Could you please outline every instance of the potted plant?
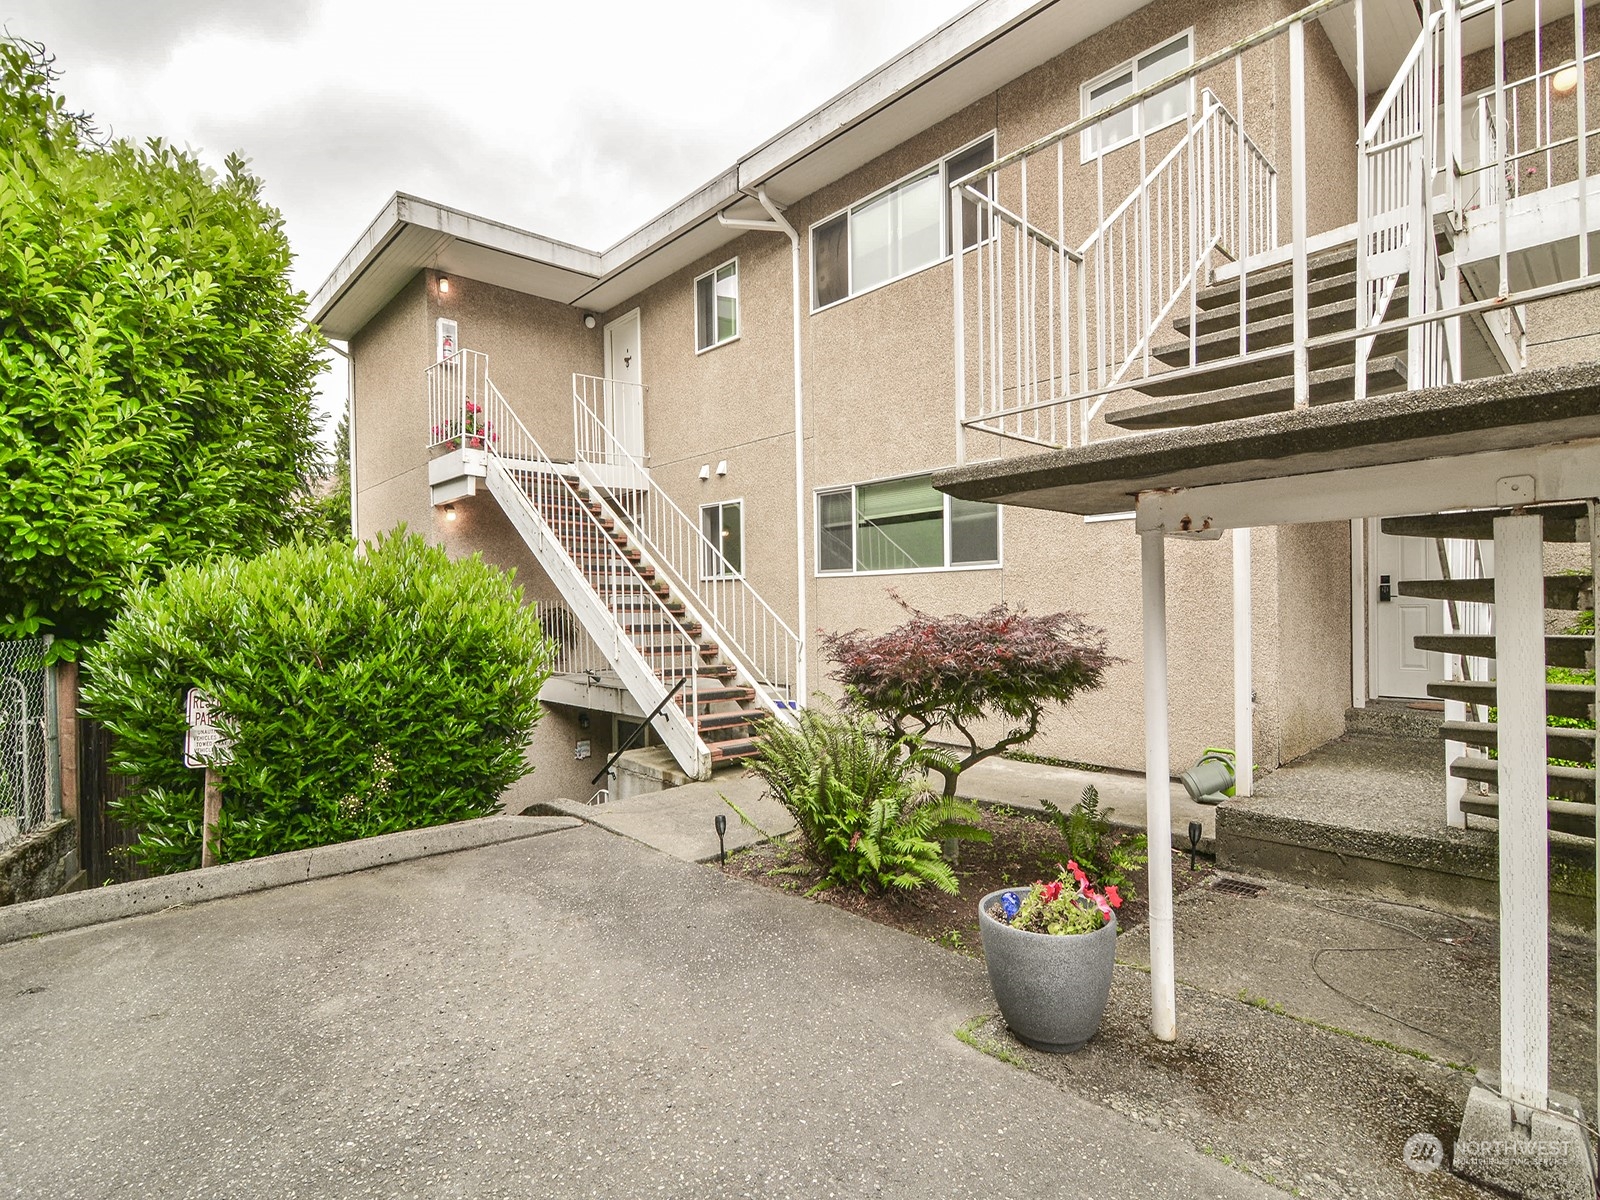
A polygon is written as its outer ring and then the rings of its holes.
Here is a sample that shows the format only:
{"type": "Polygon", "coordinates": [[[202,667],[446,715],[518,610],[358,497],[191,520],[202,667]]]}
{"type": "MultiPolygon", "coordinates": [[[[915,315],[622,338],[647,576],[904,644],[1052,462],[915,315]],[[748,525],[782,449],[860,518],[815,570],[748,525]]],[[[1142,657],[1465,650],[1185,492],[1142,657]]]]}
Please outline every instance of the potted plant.
{"type": "Polygon", "coordinates": [[[987,894],[979,904],[980,931],[991,986],[1007,1026],[1026,1045],[1052,1054],[1079,1050],[1097,1031],[1108,1000],[1113,971],[1117,925],[1115,911],[1123,901],[1116,886],[1097,889],[1076,861],[1067,863],[1059,879],[1049,882],[1039,881],[1024,889],[1005,889],[987,894]]]}

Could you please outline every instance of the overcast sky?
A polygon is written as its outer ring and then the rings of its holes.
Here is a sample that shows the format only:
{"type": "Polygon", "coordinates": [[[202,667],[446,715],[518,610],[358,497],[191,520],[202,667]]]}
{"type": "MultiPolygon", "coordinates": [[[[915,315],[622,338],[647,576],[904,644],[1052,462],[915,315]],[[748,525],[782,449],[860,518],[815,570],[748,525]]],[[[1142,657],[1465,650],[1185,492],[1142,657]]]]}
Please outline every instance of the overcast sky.
{"type": "MultiPolygon", "coordinates": [[[[67,102],[119,137],[163,136],[218,165],[230,150],[242,150],[284,214],[296,259],[295,285],[310,293],[321,282],[394,190],[402,190],[594,249],[604,248],[731,164],[735,159],[965,8],[971,0],[745,0],[738,4],[694,4],[673,0],[381,0],[0,0],[0,22],[14,35],[43,42],[56,57],[67,102]]],[[[343,371],[324,377],[327,409],[343,404],[343,371]]]]}

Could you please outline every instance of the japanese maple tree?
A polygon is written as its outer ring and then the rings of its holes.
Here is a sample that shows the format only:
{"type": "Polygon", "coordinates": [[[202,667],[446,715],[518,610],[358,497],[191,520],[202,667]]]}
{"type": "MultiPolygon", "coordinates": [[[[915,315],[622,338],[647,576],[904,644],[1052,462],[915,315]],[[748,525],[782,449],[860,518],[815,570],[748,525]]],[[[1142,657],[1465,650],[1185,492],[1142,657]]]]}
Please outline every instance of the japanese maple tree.
{"type": "Polygon", "coordinates": [[[946,729],[965,742],[965,750],[930,764],[944,779],[944,795],[954,796],[960,773],[983,760],[1032,741],[1047,711],[1101,685],[1106,671],[1121,660],[1108,653],[1105,631],[1069,611],[1037,616],[1002,603],[976,615],[930,616],[890,593],[908,615],[907,621],[877,636],[857,630],[825,636],[824,648],[836,665],[829,676],[844,685],[849,702],[878,716],[895,736],[921,738],[946,729]],[[995,721],[1003,722],[1004,734],[992,737],[995,721]]]}

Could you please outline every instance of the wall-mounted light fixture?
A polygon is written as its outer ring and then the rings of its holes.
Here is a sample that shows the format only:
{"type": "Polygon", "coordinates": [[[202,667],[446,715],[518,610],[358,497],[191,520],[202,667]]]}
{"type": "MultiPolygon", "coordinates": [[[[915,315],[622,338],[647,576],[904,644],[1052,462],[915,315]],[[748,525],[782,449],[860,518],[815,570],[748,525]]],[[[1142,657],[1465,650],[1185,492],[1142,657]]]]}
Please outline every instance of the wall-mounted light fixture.
{"type": "Polygon", "coordinates": [[[450,280],[446,277],[441,276],[438,281],[438,290],[441,295],[447,295],[450,291],[450,280]]]}
{"type": "Polygon", "coordinates": [[[443,508],[443,514],[446,521],[456,521],[456,513],[453,505],[445,505],[443,508]]]}
{"type": "Polygon", "coordinates": [[[585,328],[591,330],[595,329],[598,323],[596,315],[592,313],[585,313],[583,317],[583,323],[585,328]]]}
{"type": "Polygon", "coordinates": [[[722,460],[717,463],[716,472],[717,476],[722,477],[728,475],[728,464],[726,460],[722,460]]]}
{"type": "Polygon", "coordinates": [[[698,473],[698,478],[703,482],[709,480],[711,473],[711,469],[709,464],[703,464],[698,473]]]}
{"type": "Polygon", "coordinates": [[[1575,63],[1568,62],[1556,70],[1551,78],[1551,87],[1555,95],[1563,97],[1569,96],[1576,90],[1578,83],[1578,69],[1575,63]]]}

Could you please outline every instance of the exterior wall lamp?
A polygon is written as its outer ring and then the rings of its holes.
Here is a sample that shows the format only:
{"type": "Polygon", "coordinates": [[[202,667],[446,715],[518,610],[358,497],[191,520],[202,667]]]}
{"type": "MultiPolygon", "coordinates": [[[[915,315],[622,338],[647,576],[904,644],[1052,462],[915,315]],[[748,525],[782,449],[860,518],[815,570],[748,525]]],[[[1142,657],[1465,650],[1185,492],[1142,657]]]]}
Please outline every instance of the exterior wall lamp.
{"type": "Polygon", "coordinates": [[[585,328],[591,330],[595,329],[598,323],[596,315],[592,313],[585,313],[582,319],[585,328]]]}
{"type": "Polygon", "coordinates": [[[1568,62],[1556,70],[1551,79],[1551,87],[1554,94],[1563,97],[1569,96],[1576,90],[1578,83],[1578,68],[1574,62],[1568,62]]]}
{"type": "Polygon", "coordinates": [[[441,276],[438,281],[438,290],[441,295],[448,295],[450,291],[450,281],[447,277],[441,276]]]}
{"type": "Polygon", "coordinates": [[[453,505],[445,505],[443,509],[444,520],[452,522],[456,520],[456,513],[453,505]]]}

